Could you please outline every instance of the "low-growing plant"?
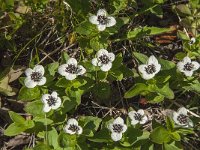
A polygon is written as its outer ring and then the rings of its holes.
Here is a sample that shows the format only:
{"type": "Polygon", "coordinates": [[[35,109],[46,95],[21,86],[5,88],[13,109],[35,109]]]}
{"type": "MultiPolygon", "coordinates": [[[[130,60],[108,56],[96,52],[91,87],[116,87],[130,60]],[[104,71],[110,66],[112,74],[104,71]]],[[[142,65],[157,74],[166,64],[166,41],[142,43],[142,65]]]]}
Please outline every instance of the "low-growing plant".
{"type": "MultiPolygon", "coordinates": [[[[111,46],[112,42],[120,42],[128,40],[135,40],[154,35],[161,34],[172,30],[168,28],[149,27],[147,26],[130,29],[122,33],[119,32],[125,26],[131,22],[131,17],[121,13],[128,5],[136,7],[138,2],[126,0],[125,1],[117,0],[111,0],[109,5],[113,6],[109,9],[109,16],[107,10],[101,8],[95,12],[89,12],[89,0],[84,3],[80,0],[68,0],[64,1],[60,1],[61,5],[74,15],[71,19],[73,25],[70,39],[72,43],[74,37],[80,48],[79,56],[73,56],[64,51],[61,52],[61,56],[55,62],[42,65],[40,61],[30,62],[30,68],[25,69],[25,76],[19,79],[22,86],[19,91],[17,99],[26,103],[24,110],[29,117],[25,118],[13,111],[9,111],[9,115],[13,122],[5,129],[4,134],[7,136],[14,136],[24,132],[34,135],[36,139],[34,150],[47,150],[51,149],[60,150],[115,149],[162,149],[166,150],[175,149],[183,149],[182,141],[189,134],[194,134],[196,129],[198,128],[195,120],[198,116],[194,119],[193,114],[188,106],[183,107],[180,103],[179,107],[171,109],[176,97],[187,91],[192,92],[198,95],[200,87],[198,70],[200,65],[197,61],[198,57],[200,40],[198,35],[193,39],[188,37],[184,39],[185,33],[181,31],[178,32],[183,43],[183,47],[184,51],[176,54],[176,59],[172,61],[165,59],[157,54],[142,53],[137,51],[130,51],[131,59],[135,59],[135,66],[131,68],[124,61],[124,53],[115,51],[111,46]],[[163,122],[159,122],[146,111],[136,106],[128,107],[127,112],[122,115],[112,115],[112,109],[109,116],[103,117],[88,115],[76,115],[76,111],[80,106],[85,96],[88,100],[91,94],[96,103],[102,104],[109,103],[114,93],[112,86],[129,78],[133,78],[135,83],[123,89],[123,93],[120,93],[122,101],[130,101],[139,96],[145,99],[145,103],[154,104],[162,104],[165,100],[170,106],[162,112],[163,122]],[[117,36],[120,33],[122,38],[117,36]]],[[[161,5],[165,0],[149,1],[143,1],[144,9],[132,16],[144,14],[150,12],[161,18],[162,16],[161,5]]],[[[38,2],[27,1],[27,3],[33,5],[32,8],[45,7],[46,1],[38,2]]],[[[1,88],[4,78],[0,78],[0,93],[1,88]]],[[[116,101],[120,101],[119,97],[116,101]]]]}

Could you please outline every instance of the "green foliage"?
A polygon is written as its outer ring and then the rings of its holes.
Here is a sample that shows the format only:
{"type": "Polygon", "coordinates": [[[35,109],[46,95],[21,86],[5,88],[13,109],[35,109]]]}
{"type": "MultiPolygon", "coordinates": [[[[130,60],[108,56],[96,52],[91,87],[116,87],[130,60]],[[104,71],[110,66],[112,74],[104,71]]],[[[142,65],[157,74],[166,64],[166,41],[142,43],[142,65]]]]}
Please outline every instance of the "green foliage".
{"type": "Polygon", "coordinates": [[[63,132],[61,132],[58,137],[58,143],[61,148],[67,148],[65,147],[69,148],[74,149],[77,143],[76,140],[76,136],[74,135],[70,135],[63,132]]]}
{"type": "MultiPolygon", "coordinates": [[[[19,82],[23,85],[19,91],[17,99],[25,103],[24,109],[25,114],[30,116],[25,118],[14,112],[9,111],[9,115],[13,122],[5,129],[4,134],[7,136],[13,136],[18,135],[24,132],[36,135],[37,143],[33,150],[48,150],[52,149],[59,150],[68,150],[111,149],[116,150],[143,149],[147,149],[151,150],[155,149],[178,150],[183,148],[180,145],[180,141],[185,138],[185,135],[194,133],[193,129],[177,127],[173,119],[167,116],[165,120],[166,124],[163,126],[154,120],[152,122],[152,131],[147,131],[138,124],[133,127],[130,123],[130,119],[126,119],[127,131],[123,134],[123,138],[118,142],[114,142],[111,138],[111,133],[108,128],[109,121],[105,116],[109,114],[113,116],[119,116],[118,111],[123,114],[124,118],[128,117],[127,113],[122,113],[121,106],[123,105],[123,109],[128,110],[126,106],[130,106],[128,102],[121,105],[119,99],[129,99],[133,100],[144,97],[147,103],[163,103],[164,100],[178,100],[175,98],[183,95],[186,91],[193,92],[194,97],[198,98],[200,91],[200,85],[197,73],[192,77],[186,77],[176,70],[176,58],[180,61],[186,56],[196,59],[200,56],[200,50],[199,48],[200,36],[196,33],[199,26],[198,12],[199,6],[199,1],[192,0],[187,4],[181,4],[173,7],[173,11],[177,14],[181,25],[193,34],[197,40],[193,45],[188,44],[190,39],[180,27],[177,33],[177,37],[182,40],[183,51],[177,53],[173,51],[171,60],[165,60],[165,53],[172,53],[159,48],[163,45],[152,41],[165,33],[170,34],[174,31],[171,27],[161,27],[163,22],[159,20],[160,27],[143,25],[143,27],[136,22],[150,13],[162,19],[165,0],[143,0],[139,1],[131,0],[111,0],[107,2],[102,1],[100,2],[89,0],[67,0],[63,1],[33,0],[28,0],[24,2],[9,0],[0,1],[0,20],[4,24],[0,28],[4,32],[1,35],[0,48],[13,50],[16,59],[31,48],[31,58],[29,66],[42,63],[49,63],[44,66],[47,83],[42,86],[37,86],[33,88],[27,88],[24,83],[25,77],[20,77],[19,82]],[[68,80],[58,73],[59,66],[66,63],[70,57],[77,58],[78,65],[83,65],[87,72],[73,80],[68,80]],[[110,16],[113,16],[116,20],[116,25],[107,28],[103,31],[98,31],[97,26],[89,22],[89,16],[95,15],[99,8],[106,7],[110,16]],[[161,66],[160,72],[153,78],[149,80],[142,79],[137,68],[140,64],[146,64],[149,56],[153,54],[156,55],[161,66]],[[36,24],[30,25],[35,31],[30,34],[36,36],[26,43],[14,43],[19,40],[15,35],[18,31],[20,33],[27,32],[22,29],[30,22],[37,22],[35,18],[27,19],[34,14],[39,17],[43,16],[45,24],[41,31],[37,31],[36,24]],[[116,54],[110,70],[103,72],[99,66],[93,66],[91,60],[96,57],[95,54],[101,49],[105,49],[116,54]],[[42,99],[43,94],[51,93],[52,91],[56,91],[61,99],[61,105],[57,110],[53,109],[46,113],[43,110],[45,105],[42,99]],[[83,129],[83,133],[79,135],[77,134],[72,135],[63,131],[67,119],[77,116],[79,124],[83,129]],[[86,106],[90,110],[90,106],[81,105],[82,101],[101,103],[94,111],[102,111],[102,119],[95,115],[90,117],[86,112],[83,117],[79,113],[82,108],[86,106]],[[44,50],[49,49],[51,46],[59,49],[47,54],[44,50]],[[55,36],[56,40],[51,43],[51,39],[55,36]],[[44,54],[49,60],[42,58],[44,54]],[[45,36],[45,42],[40,42],[45,36]],[[50,56],[56,52],[56,57],[50,56]],[[109,108],[105,106],[100,105],[109,104],[109,108]],[[48,62],[53,59],[53,64],[48,62]],[[143,45],[148,46],[143,49],[143,45]],[[43,54],[37,52],[41,50],[43,54]],[[55,9],[49,9],[55,6],[55,9]]],[[[10,77],[6,68],[0,75],[0,93],[8,96],[12,96],[16,94],[16,90],[10,86],[10,77]]],[[[134,107],[139,107],[133,103],[129,100],[134,107]]],[[[188,107],[195,104],[191,103],[188,107]]],[[[167,101],[168,104],[173,101],[167,101]]]]}
{"type": "Polygon", "coordinates": [[[5,135],[10,136],[14,136],[19,134],[24,131],[26,131],[26,130],[34,127],[34,122],[31,120],[26,120],[22,117],[16,113],[12,112],[9,112],[9,114],[13,122],[14,123],[10,124],[4,132],[5,135]]]}
{"type": "Polygon", "coordinates": [[[31,89],[24,86],[24,87],[21,88],[19,92],[18,98],[19,100],[28,101],[33,100],[37,98],[39,98],[40,94],[40,89],[37,87],[31,89]]]}
{"type": "Polygon", "coordinates": [[[163,127],[159,126],[160,127],[155,128],[150,135],[150,137],[151,141],[157,143],[157,144],[161,144],[170,142],[171,138],[170,137],[170,132],[163,127]]]}
{"type": "Polygon", "coordinates": [[[136,84],[132,87],[125,93],[124,98],[130,98],[135,96],[143,92],[148,91],[148,89],[147,85],[146,85],[142,83],[137,83],[139,84],[136,84]]]}
{"type": "Polygon", "coordinates": [[[127,35],[127,39],[135,39],[140,38],[144,36],[148,36],[160,34],[171,31],[171,29],[169,28],[165,28],[149,27],[146,26],[141,28],[136,28],[132,31],[129,31],[127,35]]]}

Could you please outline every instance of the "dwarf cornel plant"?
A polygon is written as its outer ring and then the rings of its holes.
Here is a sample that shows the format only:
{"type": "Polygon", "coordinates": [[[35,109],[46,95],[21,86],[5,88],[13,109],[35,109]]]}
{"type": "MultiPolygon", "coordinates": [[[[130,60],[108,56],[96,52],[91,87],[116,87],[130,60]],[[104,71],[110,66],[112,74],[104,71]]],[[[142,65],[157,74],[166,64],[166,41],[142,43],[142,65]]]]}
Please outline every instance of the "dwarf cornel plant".
{"type": "MultiPolygon", "coordinates": [[[[1,47],[15,47],[15,55],[12,67],[16,64],[21,55],[31,47],[36,50],[31,52],[25,72],[19,79],[21,86],[16,99],[26,104],[23,110],[28,117],[24,117],[13,111],[9,111],[9,115],[12,121],[3,132],[5,136],[15,136],[24,132],[35,137],[33,146],[23,149],[44,150],[77,150],[104,149],[127,150],[137,149],[174,150],[184,149],[184,141],[189,140],[188,135],[193,136],[199,129],[198,123],[200,116],[190,108],[194,106],[195,100],[199,98],[200,91],[199,72],[200,65],[198,61],[200,57],[200,38],[197,27],[199,24],[192,28],[192,32],[189,36],[186,23],[176,31],[179,42],[184,47],[172,57],[165,57],[149,39],[161,34],[174,32],[174,28],[145,25],[141,26],[136,25],[136,20],[149,14],[163,19],[163,7],[174,5],[172,13],[182,21],[193,19],[190,24],[194,25],[195,16],[190,17],[200,6],[199,1],[192,0],[186,4],[173,3],[169,5],[167,0],[143,0],[139,1],[129,0],[110,0],[105,2],[93,0],[68,0],[50,1],[46,0],[38,1],[29,0],[21,2],[9,0],[0,2],[2,10],[7,13],[11,27],[1,35],[2,40],[11,44],[1,47]],[[53,26],[52,31],[56,30],[55,35],[48,32],[48,28],[43,29],[37,34],[24,46],[18,50],[13,37],[27,22],[26,14],[36,13],[40,14],[50,12],[49,19],[52,24],[46,24],[47,28],[53,26]],[[40,38],[45,38],[44,43],[56,35],[60,36],[53,42],[58,41],[61,46],[53,45],[54,50],[48,53],[58,54],[53,57],[53,62],[45,62],[38,53],[41,45],[40,38]],[[89,115],[81,111],[90,103],[96,104],[101,110],[108,110],[107,115],[89,115]],[[157,119],[152,106],[158,105],[162,108],[160,114],[161,120],[157,119]],[[191,101],[185,101],[183,97],[192,92],[191,101]],[[19,5],[18,10],[14,10],[15,2],[19,5]],[[177,99],[182,99],[182,103],[178,104],[177,99]],[[84,100],[89,103],[83,105],[84,100]],[[56,10],[51,10],[54,5],[56,10]],[[62,48],[67,43],[68,47],[62,48]],[[149,109],[152,109],[151,115],[149,109]],[[139,99],[139,103],[135,102],[139,99]]],[[[4,90],[5,78],[0,77],[0,92],[6,95],[4,90]]],[[[42,51],[47,59],[50,55],[42,51]]]]}

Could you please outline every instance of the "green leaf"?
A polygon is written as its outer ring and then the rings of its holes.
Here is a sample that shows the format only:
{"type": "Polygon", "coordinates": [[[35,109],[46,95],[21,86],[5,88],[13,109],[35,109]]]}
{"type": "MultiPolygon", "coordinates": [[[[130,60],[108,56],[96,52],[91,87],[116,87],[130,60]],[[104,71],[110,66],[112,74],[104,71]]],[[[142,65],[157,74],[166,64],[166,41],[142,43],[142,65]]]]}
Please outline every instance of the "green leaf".
{"type": "Polygon", "coordinates": [[[32,88],[28,88],[24,86],[20,89],[18,97],[19,100],[28,101],[33,100],[39,97],[40,97],[40,91],[38,87],[32,88]]]}
{"type": "Polygon", "coordinates": [[[115,13],[117,13],[122,10],[126,8],[128,3],[128,0],[111,0],[110,2],[112,7],[113,5],[115,9],[115,13]]]}
{"type": "Polygon", "coordinates": [[[136,58],[138,60],[142,63],[145,64],[147,62],[148,58],[146,55],[140,53],[134,52],[133,53],[133,54],[136,58]]]}
{"type": "Polygon", "coordinates": [[[34,150],[52,150],[48,145],[43,143],[40,143],[36,145],[33,149],[34,150]]]}
{"type": "Polygon", "coordinates": [[[23,117],[12,111],[9,111],[10,118],[11,118],[13,122],[19,123],[23,124],[25,121],[25,119],[23,117]]]}
{"type": "Polygon", "coordinates": [[[164,144],[164,150],[183,150],[183,149],[176,146],[174,142],[169,144],[165,143],[164,144]]]}
{"type": "Polygon", "coordinates": [[[111,89],[109,83],[104,82],[100,82],[96,84],[93,89],[95,95],[100,99],[105,99],[109,97],[111,92],[111,89]]]}
{"type": "Polygon", "coordinates": [[[164,100],[164,96],[162,95],[158,95],[155,93],[151,93],[147,95],[146,98],[147,98],[149,103],[158,103],[164,100]]]}
{"type": "Polygon", "coordinates": [[[106,128],[101,129],[98,133],[97,131],[94,136],[94,137],[87,139],[90,141],[98,143],[103,143],[103,142],[107,143],[112,141],[110,137],[110,134],[108,129],[106,128]]]}
{"type": "Polygon", "coordinates": [[[53,123],[53,120],[52,120],[48,118],[45,118],[44,116],[42,117],[35,117],[32,119],[36,122],[40,122],[44,125],[49,125],[53,123]]]}
{"type": "Polygon", "coordinates": [[[88,0],[83,0],[85,1],[81,0],[75,0],[77,1],[71,0],[67,0],[68,5],[69,4],[73,11],[74,13],[75,11],[76,15],[81,15],[78,17],[82,16],[84,19],[90,10],[90,1],[88,0]]]}
{"type": "Polygon", "coordinates": [[[182,88],[188,91],[194,91],[200,93],[200,83],[194,83],[192,84],[188,85],[190,86],[185,86],[182,88]]]}
{"type": "Polygon", "coordinates": [[[71,87],[71,84],[72,82],[63,77],[63,78],[58,79],[57,83],[56,81],[56,86],[59,87],[65,87],[63,88],[71,87]]]}
{"type": "Polygon", "coordinates": [[[123,142],[119,143],[123,146],[128,147],[133,145],[139,138],[140,137],[142,137],[143,133],[143,131],[142,130],[131,127],[129,127],[127,131],[124,135],[124,139],[125,138],[123,142]]]}
{"type": "Polygon", "coordinates": [[[48,136],[47,140],[48,138],[48,144],[54,147],[55,150],[59,145],[58,144],[57,138],[58,140],[58,134],[56,129],[55,128],[51,128],[53,129],[47,132],[47,138],[48,136]]]}
{"type": "Polygon", "coordinates": [[[109,77],[114,78],[113,80],[121,81],[123,78],[123,73],[119,70],[114,70],[108,74],[111,76],[109,77]]]}
{"type": "Polygon", "coordinates": [[[37,101],[30,102],[26,105],[25,106],[24,110],[28,113],[34,116],[44,116],[45,113],[43,111],[43,107],[44,105],[41,100],[35,100],[37,101]]]}
{"type": "Polygon", "coordinates": [[[166,83],[162,88],[159,87],[156,91],[164,96],[169,99],[174,99],[174,92],[170,89],[169,84],[170,83],[166,83]]]}
{"type": "Polygon", "coordinates": [[[9,136],[13,136],[17,135],[26,130],[26,127],[21,125],[22,124],[17,123],[14,123],[10,124],[4,132],[4,135],[9,136]]]}
{"type": "Polygon", "coordinates": [[[135,96],[140,94],[145,91],[148,91],[148,89],[147,85],[146,85],[142,83],[138,83],[136,84],[132,87],[125,93],[124,98],[131,98],[135,96]]]}
{"type": "Polygon", "coordinates": [[[181,139],[181,138],[178,132],[171,132],[171,135],[170,135],[172,139],[174,139],[176,141],[180,141],[181,139]]]}
{"type": "Polygon", "coordinates": [[[183,59],[186,55],[186,54],[182,52],[177,52],[179,53],[176,53],[175,57],[179,60],[183,60],[183,59]]]}
{"type": "Polygon", "coordinates": [[[70,57],[67,53],[67,51],[66,53],[65,51],[61,53],[61,64],[65,63],[63,64],[65,64],[68,60],[70,57]]]}
{"type": "Polygon", "coordinates": [[[174,62],[166,60],[159,58],[158,59],[158,60],[161,65],[161,69],[164,70],[169,70],[175,67],[176,66],[174,62]]]}
{"type": "Polygon", "coordinates": [[[17,135],[26,130],[30,128],[34,127],[34,122],[31,120],[26,120],[25,122],[21,123],[17,123],[15,122],[9,125],[8,127],[4,132],[5,135],[8,136],[13,136],[17,135]]]}
{"type": "Polygon", "coordinates": [[[48,70],[51,76],[54,76],[58,68],[59,64],[58,62],[56,62],[48,64],[48,70]]]}
{"type": "Polygon", "coordinates": [[[194,129],[184,128],[186,129],[181,128],[175,131],[179,132],[177,133],[184,134],[193,134],[196,133],[192,130],[194,129]]]}
{"type": "Polygon", "coordinates": [[[71,101],[73,100],[68,97],[64,96],[62,97],[63,103],[64,110],[63,108],[62,111],[64,114],[68,112],[77,106],[77,105],[76,101],[71,101]]]}
{"type": "Polygon", "coordinates": [[[175,126],[174,122],[171,118],[167,116],[165,121],[166,123],[167,129],[171,131],[175,130],[174,129],[174,125],[175,126]]]}
{"type": "Polygon", "coordinates": [[[83,35],[90,36],[91,37],[96,35],[98,33],[96,25],[91,24],[89,21],[85,21],[81,23],[80,23],[78,27],[75,28],[76,33],[81,34],[79,35],[83,35]]]}
{"type": "Polygon", "coordinates": [[[81,97],[83,93],[83,91],[79,89],[75,90],[70,90],[67,92],[65,92],[69,94],[69,98],[72,99],[70,100],[76,103],[78,106],[81,102],[81,97]]]}
{"type": "Polygon", "coordinates": [[[108,45],[106,39],[99,38],[98,36],[94,37],[90,40],[90,47],[96,51],[97,51],[103,48],[104,49],[106,49],[108,45]]]}
{"type": "Polygon", "coordinates": [[[181,15],[191,15],[191,12],[188,6],[184,4],[180,4],[176,6],[176,8],[177,12],[181,15]]]}
{"type": "Polygon", "coordinates": [[[177,35],[180,39],[185,40],[190,40],[188,36],[187,36],[185,32],[178,30],[177,33],[177,35]]]}
{"type": "Polygon", "coordinates": [[[111,70],[114,70],[119,68],[122,64],[123,58],[121,53],[119,54],[118,54],[113,62],[111,70]]]}
{"type": "Polygon", "coordinates": [[[150,135],[150,138],[152,142],[159,144],[161,144],[169,142],[171,140],[170,136],[170,132],[163,127],[162,126],[158,126],[160,127],[155,128],[150,135]]]}
{"type": "Polygon", "coordinates": [[[81,118],[80,116],[79,122],[80,124],[83,128],[83,134],[91,137],[92,136],[93,136],[95,132],[96,132],[99,127],[99,126],[101,122],[103,120],[97,117],[89,116],[82,116],[81,118]],[[92,133],[92,134],[89,132],[87,131],[91,131],[92,133]],[[88,132],[85,132],[86,131],[88,132]]]}
{"type": "Polygon", "coordinates": [[[72,135],[62,132],[61,132],[58,137],[58,143],[61,148],[67,148],[65,147],[75,148],[76,143],[77,143],[76,139],[76,135],[72,135]]]}
{"type": "Polygon", "coordinates": [[[171,31],[173,29],[168,28],[164,28],[152,27],[148,27],[147,26],[140,28],[136,28],[132,31],[129,31],[127,35],[127,39],[131,39],[142,38],[143,36],[147,36],[160,34],[171,31]]]}
{"type": "Polygon", "coordinates": [[[121,65],[119,69],[123,74],[123,77],[130,77],[134,75],[133,71],[126,66],[125,65],[121,65]]]}

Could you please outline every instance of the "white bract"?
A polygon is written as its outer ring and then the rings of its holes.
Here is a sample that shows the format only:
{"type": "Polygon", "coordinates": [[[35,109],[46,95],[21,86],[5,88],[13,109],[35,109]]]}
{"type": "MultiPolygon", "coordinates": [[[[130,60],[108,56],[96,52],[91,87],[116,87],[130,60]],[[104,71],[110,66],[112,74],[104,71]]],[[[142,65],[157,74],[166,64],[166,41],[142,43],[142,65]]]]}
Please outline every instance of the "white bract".
{"type": "Polygon", "coordinates": [[[180,126],[187,127],[193,127],[193,123],[191,119],[188,117],[187,113],[187,109],[183,107],[181,107],[181,109],[180,107],[176,113],[174,110],[173,115],[173,119],[176,124],[180,126]]]}
{"type": "Polygon", "coordinates": [[[33,88],[38,85],[40,86],[45,84],[46,82],[46,77],[44,77],[44,67],[41,65],[36,65],[33,69],[29,68],[28,67],[25,71],[26,76],[27,76],[24,81],[25,86],[28,88],[33,88]]]}
{"type": "Polygon", "coordinates": [[[194,74],[192,73],[197,70],[197,68],[198,70],[200,66],[198,62],[194,61],[191,61],[191,60],[187,55],[183,60],[177,63],[177,67],[179,71],[184,73],[186,77],[187,76],[190,77],[194,74]]]}
{"type": "Polygon", "coordinates": [[[153,56],[150,56],[146,64],[143,64],[138,67],[139,72],[140,72],[143,79],[148,80],[152,78],[160,71],[161,67],[161,66],[158,62],[158,60],[154,57],[156,56],[151,55],[153,56]]]}
{"type": "Polygon", "coordinates": [[[67,133],[72,135],[73,134],[82,134],[83,130],[81,126],[78,125],[78,121],[76,119],[72,118],[67,121],[67,125],[64,127],[64,131],[67,133]]]}
{"type": "Polygon", "coordinates": [[[48,112],[52,109],[54,110],[60,107],[61,105],[61,101],[60,96],[59,98],[57,92],[52,92],[52,94],[44,94],[42,97],[42,101],[44,104],[43,110],[44,112],[48,112]]]}
{"type": "Polygon", "coordinates": [[[131,111],[128,113],[128,117],[129,116],[131,120],[131,124],[134,125],[139,124],[137,123],[143,124],[147,122],[148,120],[147,116],[144,114],[144,110],[140,109],[136,112],[137,111],[131,111]]]}
{"type": "Polygon", "coordinates": [[[61,64],[63,65],[59,66],[58,71],[59,74],[63,76],[66,76],[64,77],[68,80],[73,80],[79,75],[83,75],[86,71],[86,70],[82,65],[78,65],[78,63],[76,59],[74,58],[70,58],[67,62],[66,64],[61,64]]]}
{"type": "Polygon", "coordinates": [[[192,45],[196,42],[196,39],[193,37],[192,37],[189,42],[189,43],[187,44],[192,45]]]}
{"type": "Polygon", "coordinates": [[[98,9],[97,16],[93,15],[94,16],[89,17],[89,21],[93,24],[97,25],[98,30],[101,31],[105,30],[107,28],[105,27],[110,27],[115,25],[116,23],[116,21],[114,17],[108,16],[108,15],[105,9],[100,9],[99,11],[98,9]]]}
{"type": "Polygon", "coordinates": [[[105,72],[110,70],[112,67],[112,62],[114,61],[115,57],[116,56],[112,53],[109,53],[108,51],[104,49],[101,49],[97,52],[96,57],[97,58],[92,59],[92,64],[95,66],[99,66],[101,70],[105,72]]]}
{"type": "Polygon", "coordinates": [[[111,137],[113,141],[117,141],[121,140],[122,136],[122,132],[123,134],[127,129],[127,127],[125,123],[124,125],[124,120],[120,117],[116,118],[113,122],[114,123],[109,124],[108,128],[111,132],[111,137]]]}

